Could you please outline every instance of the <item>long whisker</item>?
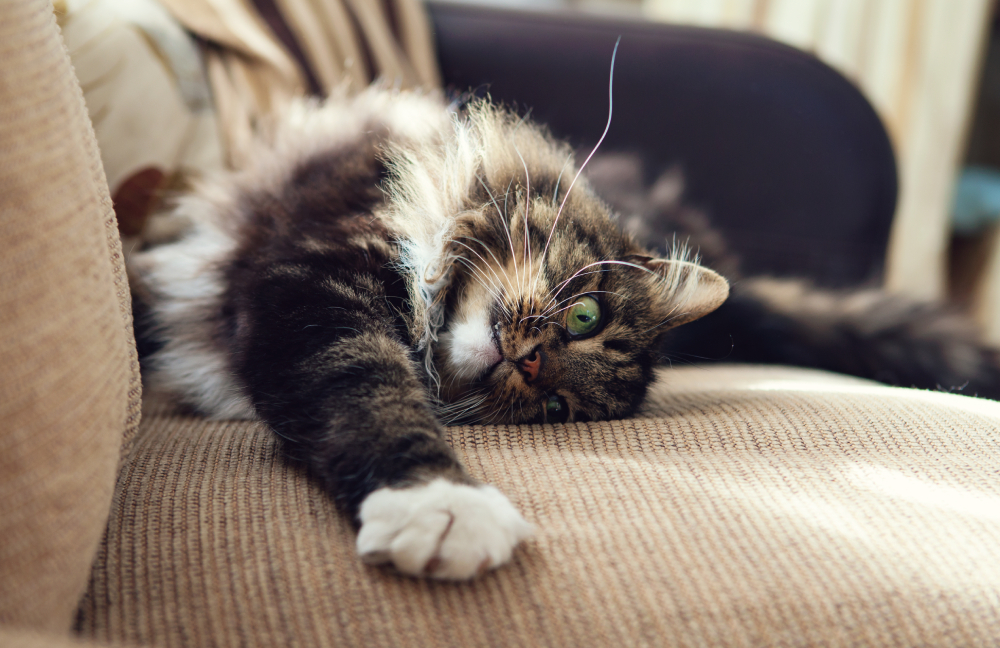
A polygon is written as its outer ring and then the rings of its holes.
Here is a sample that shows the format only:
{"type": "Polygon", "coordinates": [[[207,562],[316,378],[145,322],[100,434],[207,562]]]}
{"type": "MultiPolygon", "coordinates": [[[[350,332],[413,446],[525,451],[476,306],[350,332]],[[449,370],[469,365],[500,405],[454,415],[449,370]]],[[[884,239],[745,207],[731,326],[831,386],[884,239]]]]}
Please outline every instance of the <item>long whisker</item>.
{"type": "Polygon", "coordinates": [[[500,291],[498,287],[487,285],[487,281],[492,281],[473,263],[470,260],[460,257],[456,260],[467,268],[472,271],[472,277],[482,285],[489,293],[495,297],[499,297],[500,291]]]}
{"type": "Polygon", "coordinates": [[[488,395],[473,394],[443,408],[438,408],[438,414],[444,424],[448,425],[459,421],[466,417],[467,413],[471,410],[476,410],[488,399],[488,395]]]}
{"type": "Polygon", "coordinates": [[[490,264],[470,246],[454,238],[454,242],[464,247],[469,250],[479,258],[490,270],[496,279],[496,283],[501,284],[497,288],[498,295],[496,295],[497,302],[503,310],[506,316],[508,321],[513,321],[513,313],[511,309],[515,306],[509,303],[508,293],[512,284],[509,276],[496,255],[490,247],[484,242],[477,238],[468,236],[460,237],[480,244],[491,256],[503,274],[506,282],[501,281],[496,272],[490,264]]]}
{"type": "Polygon", "coordinates": [[[562,282],[552,298],[553,301],[558,295],[568,284],[579,276],[584,270],[601,265],[620,265],[635,268],[651,274],[656,274],[653,271],[643,266],[629,262],[616,260],[599,261],[586,265],[581,268],[569,278],[562,282]]]}
{"type": "Polygon", "coordinates": [[[471,277],[479,283],[502,309],[508,321],[512,320],[513,314],[508,306],[505,302],[504,294],[501,288],[495,286],[491,287],[485,282],[490,281],[489,277],[485,276],[479,268],[469,260],[461,257],[456,260],[472,272],[471,277]]]}
{"type": "MultiPolygon", "coordinates": [[[[524,219],[524,230],[523,234],[524,240],[524,251],[522,255],[522,264],[527,258],[527,263],[525,267],[525,279],[527,280],[527,275],[531,272],[532,268],[531,258],[528,215],[531,200],[530,185],[530,175],[526,164],[523,157],[514,143],[514,149],[520,159],[525,172],[526,180],[524,219]]],[[[524,293],[524,286],[520,286],[522,294],[524,293]]]]}
{"type": "MultiPolygon", "coordinates": [[[[509,239],[511,236],[511,230],[508,216],[507,201],[514,178],[511,178],[505,191],[504,198],[504,210],[503,223],[507,231],[509,239]]],[[[515,275],[519,286],[521,285],[516,255],[513,248],[513,244],[511,240],[511,249],[512,255],[511,259],[514,265],[515,275]]]]}
{"type": "Polygon", "coordinates": [[[442,402],[437,405],[437,408],[441,410],[452,410],[462,406],[466,402],[477,397],[488,394],[482,389],[473,389],[462,393],[462,394],[453,401],[449,402],[442,402]]]}
{"type": "MultiPolygon", "coordinates": [[[[588,272],[578,272],[572,277],[567,281],[571,281],[574,279],[586,276],[592,274],[601,274],[604,270],[595,270],[588,272]]],[[[548,291],[548,293],[544,296],[547,298],[551,297],[554,299],[557,295],[553,295],[557,289],[561,289],[567,282],[563,282],[565,283],[554,287],[548,291]]]]}
{"type": "Polygon", "coordinates": [[[469,260],[459,256],[456,261],[471,271],[471,277],[481,284],[485,290],[499,302],[501,298],[502,292],[499,287],[489,285],[486,283],[492,281],[489,277],[482,273],[481,269],[469,260]]]}
{"type": "Polygon", "coordinates": [[[705,368],[693,361],[678,357],[673,358],[666,355],[662,355],[659,359],[660,362],[665,361],[669,364],[669,368],[673,369],[673,363],[675,360],[680,363],[682,363],[690,367],[704,370],[705,368]]]}
{"type": "MultiPolygon", "coordinates": [[[[574,302],[549,314],[543,317],[547,319],[552,317],[571,308],[575,305],[581,302],[574,302]]],[[[569,301],[568,299],[563,301],[569,301]]],[[[574,298],[569,298],[572,299],[574,298]]]]}
{"type": "Polygon", "coordinates": [[[533,111],[533,107],[529,107],[525,113],[519,120],[515,126],[512,132],[516,132],[525,122],[530,116],[533,111]]]}
{"type": "MultiPolygon", "coordinates": [[[[502,282],[499,276],[485,258],[480,255],[475,249],[455,238],[452,242],[469,250],[473,254],[475,254],[486,267],[494,275],[495,281],[491,280],[497,290],[501,292],[501,286],[502,282]]],[[[464,239],[469,237],[460,237],[464,239]]],[[[477,267],[477,269],[482,270],[477,267]]]]}
{"type": "MultiPolygon", "coordinates": [[[[490,255],[496,264],[497,267],[507,281],[506,285],[510,287],[510,278],[498,257],[494,252],[491,246],[490,246],[483,241],[475,237],[469,236],[463,236],[459,238],[465,239],[478,244],[490,255]]],[[[499,276],[497,276],[497,277],[499,281],[499,276]]]]}
{"type": "MultiPolygon", "coordinates": [[[[481,245],[486,252],[488,252],[495,262],[497,266],[507,280],[507,285],[510,285],[510,278],[502,264],[490,246],[480,239],[470,236],[462,236],[458,238],[466,239],[481,245]]],[[[499,281],[499,276],[496,277],[499,281]]],[[[486,262],[484,258],[484,263],[486,262]]]]}
{"type": "MultiPolygon", "coordinates": [[[[476,175],[478,180],[490,197],[497,210],[500,220],[508,239],[512,256],[512,260],[514,264],[515,275],[517,276],[517,266],[515,253],[511,233],[506,221],[506,193],[504,199],[504,208],[502,212],[499,207],[494,196],[480,176],[476,175]]],[[[508,194],[509,192],[509,185],[508,187],[508,194]]]]}
{"type": "Polygon", "coordinates": [[[572,190],[581,174],[589,162],[603,142],[610,128],[613,112],[613,80],[614,66],[618,47],[620,43],[621,38],[620,35],[616,41],[612,56],[609,77],[609,110],[607,124],[600,138],[594,148],[579,169],[569,187],[559,208],[555,219],[549,233],[540,263],[544,263],[553,233],[572,190]]]}
{"type": "Polygon", "coordinates": [[[728,353],[724,356],[720,357],[710,357],[676,351],[662,354],[661,357],[665,359],[676,358],[680,360],[684,360],[683,356],[697,360],[702,360],[711,362],[723,360],[731,356],[734,350],[735,345],[731,339],[731,346],[728,353]]]}
{"type": "Polygon", "coordinates": [[[461,413],[483,402],[488,398],[489,395],[480,390],[464,395],[456,401],[446,404],[438,408],[439,412],[453,415],[456,413],[461,413]]]}
{"type": "Polygon", "coordinates": [[[562,168],[556,182],[555,187],[553,194],[552,202],[553,206],[555,206],[562,177],[572,158],[572,153],[567,159],[562,168]]]}
{"type": "MultiPolygon", "coordinates": [[[[634,303],[634,301],[626,296],[614,291],[588,291],[585,293],[580,293],[567,298],[555,304],[552,308],[555,308],[564,303],[582,296],[585,294],[607,294],[614,295],[626,301],[634,303]]],[[[572,304],[551,314],[548,310],[538,315],[534,315],[528,316],[524,319],[540,318],[547,319],[572,306],[572,304]]]]}

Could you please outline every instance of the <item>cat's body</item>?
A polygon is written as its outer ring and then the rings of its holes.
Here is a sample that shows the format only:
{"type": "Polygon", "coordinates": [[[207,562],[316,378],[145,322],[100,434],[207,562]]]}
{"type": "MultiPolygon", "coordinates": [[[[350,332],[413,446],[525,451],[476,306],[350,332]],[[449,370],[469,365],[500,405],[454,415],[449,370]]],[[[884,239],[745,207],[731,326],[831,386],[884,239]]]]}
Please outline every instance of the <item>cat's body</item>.
{"type": "Polygon", "coordinates": [[[357,97],[295,106],[276,126],[247,169],[210,180],[178,203],[178,212],[193,220],[191,232],[179,241],[138,254],[131,264],[137,280],[140,337],[154,350],[143,363],[149,388],[169,391],[202,413],[218,417],[260,416],[282,440],[287,453],[305,463],[346,512],[360,522],[358,553],[371,561],[389,561],[406,573],[463,579],[505,562],[531,528],[501,493],[470,478],[443,439],[442,422],[529,423],[606,419],[627,416],[638,408],[654,373],[664,332],[719,307],[729,290],[722,277],[679,254],[656,259],[616,228],[606,207],[577,176],[570,151],[536,126],[481,101],[455,112],[436,97],[371,89],[357,97]]]}
{"type": "MultiPolygon", "coordinates": [[[[1000,394],[997,355],[968,335],[953,336],[959,321],[939,311],[872,293],[831,294],[790,281],[737,280],[735,297],[695,326],[672,329],[716,310],[730,292],[726,280],[678,252],[659,259],[619,230],[608,208],[578,174],[570,151],[538,127],[484,101],[454,110],[434,96],[372,89],[354,98],[293,106],[262,141],[249,168],[207,180],[176,206],[193,227],[181,240],[133,255],[138,339],[145,352],[142,371],[149,389],[167,391],[202,414],[217,417],[261,417],[280,438],[287,455],[304,463],[347,514],[360,523],[358,551],[367,560],[392,563],[407,574],[463,579],[504,563],[531,528],[503,494],[470,478],[443,439],[442,425],[452,422],[533,423],[609,419],[631,415],[642,402],[665,344],[674,357],[782,362],[846,371],[869,377],[894,376],[905,385],[956,387],[968,379],[977,393],[1000,394]]],[[[736,280],[740,271],[717,236],[696,219],[677,218],[654,189],[636,210],[650,223],[681,231],[736,280]]],[[[668,232],[654,230],[650,237],[662,241],[668,232]]]]}

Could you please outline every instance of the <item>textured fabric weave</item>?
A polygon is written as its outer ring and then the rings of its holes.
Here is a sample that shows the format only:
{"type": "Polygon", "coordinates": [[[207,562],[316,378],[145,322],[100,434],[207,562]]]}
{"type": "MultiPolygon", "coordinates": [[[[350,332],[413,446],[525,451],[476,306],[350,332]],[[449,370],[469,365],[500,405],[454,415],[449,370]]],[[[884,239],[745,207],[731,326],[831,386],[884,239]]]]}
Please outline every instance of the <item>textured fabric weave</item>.
{"type": "Polygon", "coordinates": [[[469,584],[436,583],[400,577],[389,569],[361,565],[353,553],[354,531],[306,476],[282,461],[269,434],[256,422],[211,422],[173,415],[147,415],[131,459],[120,476],[109,532],[79,617],[84,636],[166,646],[954,646],[997,645],[1000,636],[1000,404],[950,395],[889,388],[801,369],[722,368],[667,371],[645,419],[561,426],[450,428],[450,440],[473,475],[499,486],[537,527],[536,537],[516,552],[514,562],[469,584]]]}
{"type": "Polygon", "coordinates": [[[22,630],[0,629],[0,646],[15,648],[110,648],[108,643],[87,641],[51,633],[44,633],[22,630]]]}
{"type": "Polygon", "coordinates": [[[130,303],[114,217],[97,150],[79,88],[57,30],[50,2],[34,0],[0,3],[0,323],[0,589],[0,626],[66,632],[83,591],[108,513],[125,431],[129,437],[139,424],[140,384],[131,328],[130,303]]]}

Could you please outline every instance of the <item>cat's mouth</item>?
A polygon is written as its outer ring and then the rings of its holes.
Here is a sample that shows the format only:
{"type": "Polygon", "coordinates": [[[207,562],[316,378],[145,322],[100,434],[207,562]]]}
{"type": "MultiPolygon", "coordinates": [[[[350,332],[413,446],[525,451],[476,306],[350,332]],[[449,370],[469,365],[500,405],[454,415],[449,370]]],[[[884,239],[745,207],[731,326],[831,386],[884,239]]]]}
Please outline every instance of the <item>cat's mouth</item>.
{"type": "Polygon", "coordinates": [[[482,369],[472,376],[470,382],[473,383],[484,383],[492,374],[498,366],[504,363],[504,357],[491,347],[488,351],[484,349],[479,355],[477,359],[477,363],[482,369]]]}
{"type": "Polygon", "coordinates": [[[481,376],[477,380],[481,381],[485,379],[492,374],[495,369],[505,361],[502,355],[495,362],[482,372],[481,376]]]}
{"type": "Polygon", "coordinates": [[[447,354],[449,372],[453,379],[465,384],[479,382],[486,379],[504,359],[499,347],[497,332],[484,318],[464,321],[457,323],[443,335],[443,344],[447,354]]]}
{"type": "Polygon", "coordinates": [[[485,380],[497,367],[505,361],[501,346],[499,332],[499,323],[495,323],[490,329],[490,345],[482,350],[482,353],[486,358],[489,363],[476,378],[477,381],[485,380]]]}

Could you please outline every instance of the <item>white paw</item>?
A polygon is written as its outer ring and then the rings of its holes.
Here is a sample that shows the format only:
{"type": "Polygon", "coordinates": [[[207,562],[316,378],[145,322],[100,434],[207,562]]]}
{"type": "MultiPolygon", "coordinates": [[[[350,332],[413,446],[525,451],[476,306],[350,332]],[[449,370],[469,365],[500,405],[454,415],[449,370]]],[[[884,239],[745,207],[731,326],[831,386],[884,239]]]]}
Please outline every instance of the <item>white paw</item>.
{"type": "Polygon", "coordinates": [[[495,568],[509,561],[514,546],[531,536],[532,529],[506,497],[492,486],[468,486],[438,478],[428,483],[406,488],[381,488],[370,494],[361,504],[359,516],[362,524],[357,540],[357,550],[363,560],[372,563],[392,562],[397,569],[406,574],[456,580],[471,578],[488,569],[495,568]]]}

